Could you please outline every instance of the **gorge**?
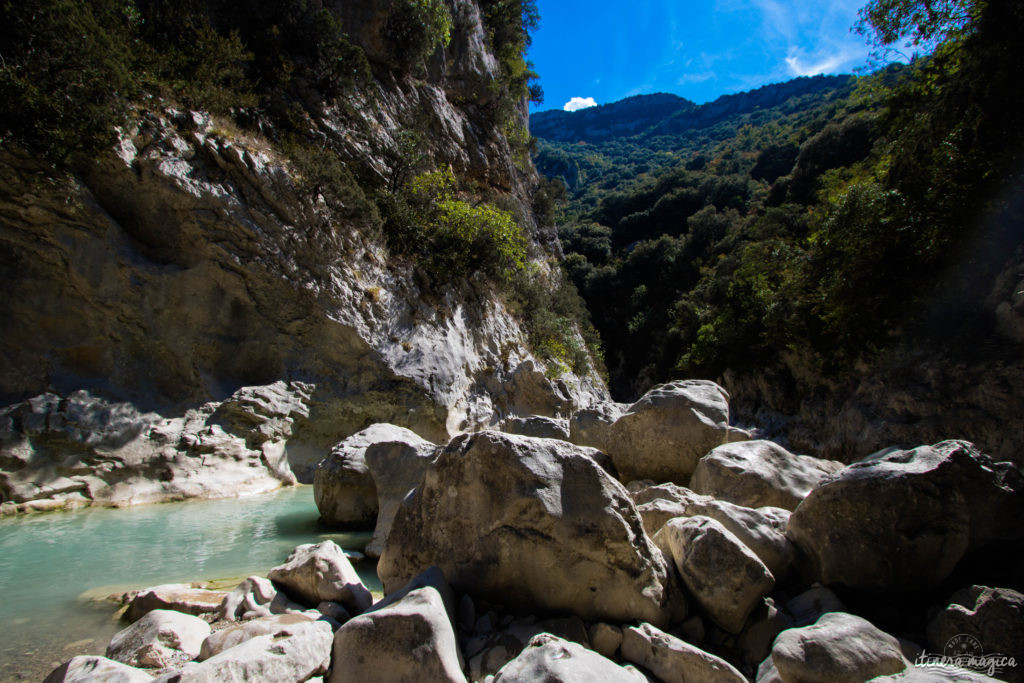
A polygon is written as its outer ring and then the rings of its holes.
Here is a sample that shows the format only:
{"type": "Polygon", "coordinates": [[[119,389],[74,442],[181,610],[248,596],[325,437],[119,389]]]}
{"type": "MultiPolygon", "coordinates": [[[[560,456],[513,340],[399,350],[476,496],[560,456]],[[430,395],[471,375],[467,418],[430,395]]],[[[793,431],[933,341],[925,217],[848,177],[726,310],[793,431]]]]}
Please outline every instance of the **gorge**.
{"type": "Polygon", "coordinates": [[[869,76],[804,78],[703,104],[655,94],[591,110],[534,116],[533,139],[526,101],[537,96],[526,54],[536,6],[521,0],[254,1],[246,14],[227,2],[36,0],[4,9],[0,169],[0,589],[7,642],[0,654],[0,678],[42,680],[595,680],[1020,680],[1024,672],[1024,476],[1022,472],[1021,243],[1019,112],[970,90],[971,131],[936,154],[892,103],[944,112],[959,90],[916,97],[921,82],[957,83],[988,67],[1022,10],[979,9],[976,32],[950,38],[955,55],[869,76]],[[977,189],[979,217],[961,236],[957,202],[977,189]],[[949,196],[936,196],[934,179],[949,181],[949,196]]]}

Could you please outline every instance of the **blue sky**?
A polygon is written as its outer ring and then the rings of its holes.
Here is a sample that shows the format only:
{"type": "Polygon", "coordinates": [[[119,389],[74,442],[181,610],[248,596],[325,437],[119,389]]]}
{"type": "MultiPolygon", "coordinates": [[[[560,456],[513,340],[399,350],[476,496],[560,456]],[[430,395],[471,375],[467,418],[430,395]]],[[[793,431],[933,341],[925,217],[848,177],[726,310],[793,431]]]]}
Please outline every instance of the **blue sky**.
{"type": "Polygon", "coordinates": [[[538,109],[561,108],[573,98],[592,99],[600,105],[638,94],[671,92],[702,104],[717,97],[800,76],[822,73],[847,73],[864,64],[868,51],[863,38],[850,32],[859,8],[868,0],[726,0],[536,0],[541,19],[528,55],[540,75],[546,101],[538,109]]]}

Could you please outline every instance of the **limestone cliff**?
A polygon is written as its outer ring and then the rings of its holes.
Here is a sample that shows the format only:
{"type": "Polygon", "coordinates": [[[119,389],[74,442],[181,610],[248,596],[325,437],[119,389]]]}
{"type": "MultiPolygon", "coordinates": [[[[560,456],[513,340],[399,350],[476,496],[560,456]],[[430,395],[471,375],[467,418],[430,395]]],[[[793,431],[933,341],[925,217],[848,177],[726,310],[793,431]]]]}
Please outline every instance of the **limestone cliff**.
{"type": "MultiPolygon", "coordinates": [[[[0,502],[91,500],[122,504],[199,495],[232,495],[311,478],[312,467],[338,440],[374,422],[394,422],[433,441],[498,423],[504,416],[528,414],[559,416],[608,397],[602,380],[593,372],[581,377],[547,365],[531,353],[523,323],[486,280],[473,278],[440,288],[416,263],[391,257],[379,229],[361,207],[329,202],[273,140],[275,131],[248,132],[201,111],[182,111],[155,98],[137,106],[115,149],[59,179],[43,164],[16,150],[0,150],[0,265],[5,291],[0,303],[0,406],[0,487],[0,502]]],[[[453,41],[416,75],[392,66],[378,39],[387,3],[366,0],[340,10],[351,37],[375,64],[372,84],[315,108],[310,130],[360,178],[387,179],[395,170],[398,131],[413,124],[424,133],[424,153],[436,167],[449,166],[513,212],[530,240],[531,259],[541,265],[560,254],[552,227],[539,225],[530,204],[537,179],[532,167],[517,161],[504,133],[487,114],[488,85],[496,76],[496,61],[487,48],[477,4],[468,0],[455,1],[453,41]]]]}

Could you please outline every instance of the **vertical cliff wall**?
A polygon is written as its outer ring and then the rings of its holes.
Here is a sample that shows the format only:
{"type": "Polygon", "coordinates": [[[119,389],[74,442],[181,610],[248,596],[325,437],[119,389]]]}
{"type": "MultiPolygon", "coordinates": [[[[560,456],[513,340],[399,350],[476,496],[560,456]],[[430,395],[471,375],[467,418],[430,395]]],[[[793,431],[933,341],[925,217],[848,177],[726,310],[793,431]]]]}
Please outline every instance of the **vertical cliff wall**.
{"type": "MultiPolygon", "coordinates": [[[[496,424],[505,415],[536,413],[560,417],[608,396],[597,374],[575,375],[532,355],[521,319],[483,277],[441,285],[414,260],[394,258],[367,203],[330,202],[266,128],[242,131],[228,120],[152,98],[138,105],[115,147],[69,176],[57,176],[44,164],[17,150],[0,150],[0,271],[6,291],[0,302],[0,402],[9,407],[0,411],[0,502],[101,500],[117,504],[270,488],[294,477],[309,481],[312,466],[340,439],[376,421],[393,422],[434,440],[496,424]]],[[[414,71],[396,67],[379,35],[390,3],[366,1],[338,7],[347,29],[373,63],[373,84],[311,108],[310,134],[364,182],[386,184],[400,162],[399,132],[413,128],[420,132],[421,153],[434,167],[448,167],[514,215],[529,238],[531,256],[542,274],[560,254],[551,226],[538,225],[530,202],[537,175],[517,157],[489,111],[489,84],[498,76],[475,2],[455,2],[452,43],[414,71]]]]}

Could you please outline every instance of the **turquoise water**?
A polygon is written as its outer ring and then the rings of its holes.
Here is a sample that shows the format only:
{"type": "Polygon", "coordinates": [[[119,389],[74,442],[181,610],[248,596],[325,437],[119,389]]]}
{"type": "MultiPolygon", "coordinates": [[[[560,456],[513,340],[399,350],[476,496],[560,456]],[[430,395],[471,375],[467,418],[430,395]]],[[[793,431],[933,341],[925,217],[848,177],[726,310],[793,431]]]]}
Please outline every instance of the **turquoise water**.
{"type": "MultiPolygon", "coordinates": [[[[264,576],[270,568],[282,562],[296,545],[330,539],[347,549],[360,551],[370,538],[370,533],[335,533],[320,528],[311,486],[299,486],[264,495],[236,499],[163,504],[124,509],[92,509],[0,519],[0,681],[41,680],[53,667],[77,654],[102,654],[110,637],[121,625],[111,617],[117,605],[97,599],[130,589],[165,583],[241,578],[254,574],[264,576]]],[[[373,562],[360,562],[355,566],[371,590],[380,590],[373,562]]]]}

